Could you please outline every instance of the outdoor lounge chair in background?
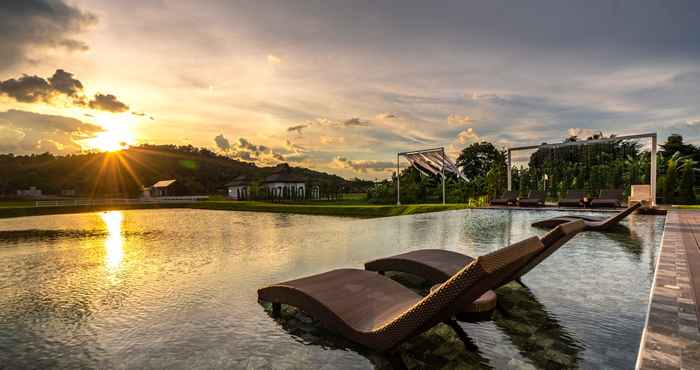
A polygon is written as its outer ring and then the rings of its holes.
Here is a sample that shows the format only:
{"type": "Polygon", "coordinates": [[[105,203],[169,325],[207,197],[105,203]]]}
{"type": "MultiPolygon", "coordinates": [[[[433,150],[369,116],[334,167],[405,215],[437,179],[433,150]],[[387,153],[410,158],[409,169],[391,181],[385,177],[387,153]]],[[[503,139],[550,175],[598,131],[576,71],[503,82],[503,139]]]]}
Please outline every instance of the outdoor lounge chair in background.
{"type": "Polygon", "coordinates": [[[584,216],[570,215],[557,217],[545,220],[535,222],[531,226],[542,228],[553,228],[559,225],[578,220],[584,221],[585,225],[584,229],[591,231],[604,231],[618,224],[623,219],[643,205],[643,202],[637,202],[626,209],[607,219],[584,216]]]}
{"type": "Polygon", "coordinates": [[[392,360],[399,361],[392,355],[401,343],[443,322],[449,325],[468,346],[473,346],[461,327],[452,317],[464,306],[472,302],[487,291],[493,289],[519,269],[523,268],[534,257],[545,247],[538,237],[531,237],[510,246],[480,257],[464,265],[442,285],[423,297],[392,279],[370,271],[357,269],[339,269],[299,279],[272,285],[258,290],[258,300],[272,303],[272,315],[280,315],[281,304],[293,305],[317,320],[327,328],[358,344],[389,355],[392,360]]]}
{"type": "Polygon", "coordinates": [[[584,205],[583,200],[585,196],[585,192],[580,190],[568,190],[565,197],[559,200],[558,205],[566,207],[580,207],[584,205]]]}
{"type": "Polygon", "coordinates": [[[542,191],[530,191],[527,198],[521,199],[518,201],[518,205],[526,207],[529,206],[545,206],[546,193],[542,191]]]}
{"type": "Polygon", "coordinates": [[[506,205],[517,204],[518,192],[516,191],[505,191],[500,198],[492,199],[490,203],[492,204],[490,205],[506,205]]]}
{"type": "Polygon", "coordinates": [[[599,207],[616,208],[622,206],[623,198],[623,190],[619,189],[609,189],[600,191],[600,197],[596,198],[591,201],[591,207],[599,207]]]}

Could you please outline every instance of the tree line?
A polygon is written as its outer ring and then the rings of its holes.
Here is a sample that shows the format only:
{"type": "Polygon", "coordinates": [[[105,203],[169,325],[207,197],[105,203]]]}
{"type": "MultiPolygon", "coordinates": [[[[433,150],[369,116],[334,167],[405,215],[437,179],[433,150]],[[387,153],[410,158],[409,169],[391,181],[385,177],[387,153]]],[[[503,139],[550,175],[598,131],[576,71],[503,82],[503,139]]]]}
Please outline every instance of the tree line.
{"type": "MultiPolygon", "coordinates": [[[[599,133],[584,140],[572,135],[556,145],[541,145],[530,155],[527,165],[512,166],[512,189],[525,197],[531,190],[546,191],[551,199],[562,198],[568,190],[582,190],[591,196],[597,196],[602,189],[623,189],[628,196],[632,184],[650,184],[650,153],[639,142],[606,137],[599,133]]],[[[456,162],[468,180],[462,181],[453,176],[446,177],[447,202],[470,202],[483,203],[489,198],[497,197],[507,189],[507,150],[498,148],[489,142],[478,142],[465,147],[458,157],[456,162]]],[[[674,134],[668,137],[657,154],[657,195],[662,203],[677,203],[694,204],[696,200],[695,182],[700,158],[700,148],[683,142],[682,136],[674,134]]],[[[442,188],[439,176],[425,176],[410,166],[400,172],[402,203],[428,203],[441,201],[442,188]]],[[[368,200],[378,203],[391,203],[396,201],[396,173],[392,178],[376,184],[368,192],[368,200]]]]}

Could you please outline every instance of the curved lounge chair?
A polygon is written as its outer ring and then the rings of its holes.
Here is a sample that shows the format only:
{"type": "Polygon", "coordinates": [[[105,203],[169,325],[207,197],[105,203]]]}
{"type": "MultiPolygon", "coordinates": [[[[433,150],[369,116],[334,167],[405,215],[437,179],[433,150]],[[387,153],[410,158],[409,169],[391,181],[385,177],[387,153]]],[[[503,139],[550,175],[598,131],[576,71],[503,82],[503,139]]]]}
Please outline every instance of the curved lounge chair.
{"type": "Polygon", "coordinates": [[[580,207],[584,205],[583,200],[585,196],[585,192],[580,190],[568,190],[565,197],[559,200],[558,205],[568,207],[580,207]]]}
{"type": "Polygon", "coordinates": [[[643,205],[643,202],[636,202],[636,203],[624,210],[611,217],[604,219],[592,217],[571,215],[557,217],[536,222],[531,225],[540,228],[553,228],[559,225],[578,220],[582,220],[585,224],[584,230],[593,231],[604,231],[618,224],[623,219],[643,205]]]}
{"type": "Polygon", "coordinates": [[[273,314],[279,314],[281,304],[293,305],[320,321],[322,325],[361,345],[382,352],[392,351],[402,342],[431,328],[439,323],[444,322],[451,326],[466,344],[465,335],[461,328],[452,318],[465,304],[470,303],[487,291],[498,285],[515,270],[520,269],[545,247],[538,237],[532,237],[495,252],[479,257],[460,269],[443,284],[424,297],[387,277],[366,270],[352,269],[341,269],[269,286],[258,290],[259,300],[273,303],[273,314]]]}
{"type": "Polygon", "coordinates": [[[538,206],[544,206],[546,198],[546,193],[541,191],[530,191],[527,198],[525,198],[518,200],[518,205],[523,207],[538,206]]]}
{"type": "Polygon", "coordinates": [[[492,205],[505,205],[505,206],[517,203],[518,193],[517,191],[507,191],[502,194],[500,198],[492,199],[490,203],[492,205]]]}
{"type": "MultiPolygon", "coordinates": [[[[457,272],[464,265],[471,262],[474,258],[460,253],[441,249],[422,249],[371,261],[365,264],[365,269],[382,273],[389,271],[396,271],[409,273],[425,279],[432,284],[444,282],[457,272]]],[[[584,228],[584,222],[579,219],[572,222],[564,224],[558,226],[541,238],[544,248],[519,269],[513,271],[499,286],[514,280],[518,280],[547,257],[553,253],[584,228]]]]}
{"type": "Polygon", "coordinates": [[[600,191],[600,197],[596,198],[591,201],[591,207],[601,207],[614,208],[621,207],[623,200],[624,195],[623,190],[619,189],[609,189],[600,191]]]}

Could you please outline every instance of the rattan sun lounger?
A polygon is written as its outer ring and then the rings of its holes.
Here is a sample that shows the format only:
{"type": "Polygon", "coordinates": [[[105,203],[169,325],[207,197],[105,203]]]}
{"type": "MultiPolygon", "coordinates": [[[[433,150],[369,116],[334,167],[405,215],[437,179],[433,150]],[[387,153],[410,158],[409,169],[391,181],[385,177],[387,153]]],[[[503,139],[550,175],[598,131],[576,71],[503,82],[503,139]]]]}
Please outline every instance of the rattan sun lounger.
{"type": "Polygon", "coordinates": [[[595,231],[604,231],[618,224],[623,219],[643,205],[643,202],[636,202],[635,204],[607,219],[584,216],[570,215],[557,217],[545,220],[535,222],[531,226],[542,228],[553,228],[559,225],[578,220],[582,220],[585,224],[584,230],[595,231]]]}
{"type": "Polygon", "coordinates": [[[317,320],[327,328],[360,345],[389,354],[402,342],[425,331],[442,322],[449,324],[467,345],[466,335],[452,317],[465,305],[472,302],[487,291],[495,287],[525,265],[545,247],[538,237],[531,237],[510,246],[480,257],[462,266],[443,284],[424,297],[389,278],[371,271],[356,269],[340,269],[291,281],[275,284],[258,290],[258,300],[272,303],[274,315],[279,314],[281,304],[294,306],[317,320]]]}
{"type": "Polygon", "coordinates": [[[518,192],[516,191],[505,191],[500,198],[492,199],[490,203],[492,204],[490,205],[506,205],[516,204],[517,202],[518,192]]]}
{"type": "MultiPolygon", "coordinates": [[[[431,283],[440,283],[447,280],[466,264],[471,262],[475,258],[457,252],[440,249],[420,249],[414,251],[370,261],[365,264],[365,269],[382,273],[389,271],[395,271],[409,273],[420,277],[431,283]]],[[[541,239],[544,249],[530,259],[527,265],[516,271],[503,282],[504,284],[514,280],[518,280],[543,260],[554,252],[584,228],[584,221],[576,220],[566,224],[559,225],[541,239]]]]}
{"type": "Polygon", "coordinates": [[[591,201],[591,207],[599,207],[614,208],[621,207],[622,205],[624,195],[623,194],[623,190],[619,189],[609,189],[600,191],[600,197],[596,198],[591,201]]]}
{"type": "Polygon", "coordinates": [[[545,206],[546,193],[539,191],[530,191],[527,198],[521,199],[518,201],[518,205],[523,207],[540,206],[545,206]]]}
{"type": "Polygon", "coordinates": [[[585,192],[578,190],[568,190],[565,197],[559,200],[558,205],[562,207],[580,207],[584,205],[583,200],[585,196],[585,192]]]}

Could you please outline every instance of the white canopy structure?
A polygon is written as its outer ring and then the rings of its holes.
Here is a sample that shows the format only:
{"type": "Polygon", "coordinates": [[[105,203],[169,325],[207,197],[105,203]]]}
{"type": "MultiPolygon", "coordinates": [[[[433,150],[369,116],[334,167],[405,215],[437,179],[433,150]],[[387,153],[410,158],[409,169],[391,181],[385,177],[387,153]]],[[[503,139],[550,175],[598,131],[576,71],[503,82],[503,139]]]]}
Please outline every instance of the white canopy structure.
{"type": "Polygon", "coordinates": [[[651,153],[650,164],[650,177],[651,199],[651,205],[656,206],[656,193],[657,167],[656,162],[657,158],[657,133],[645,133],[647,134],[642,134],[619,136],[613,136],[609,138],[586,140],[565,143],[553,144],[544,144],[538,145],[508,148],[507,153],[507,181],[508,191],[512,190],[512,152],[515,151],[537,149],[543,147],[556,147],[574,145],[586,145],[603,142],[635,139],[650,138],[651,142],[650,155],[651,153]]]}
{"type": "Polygon", "coordinates": [[[444,147],[406,152],[401,152],[397,154],[397,205],[400,205],[400,171],[399,164],[401,156],[405,157],[411,164],[415,168],[421,173],[425,175],[440,175],[442,182],[442,202],[445,203],[445,172],[452,173],[465,180],[466,179],[454,162],[453,162],[446,156],[444,147]]]}

